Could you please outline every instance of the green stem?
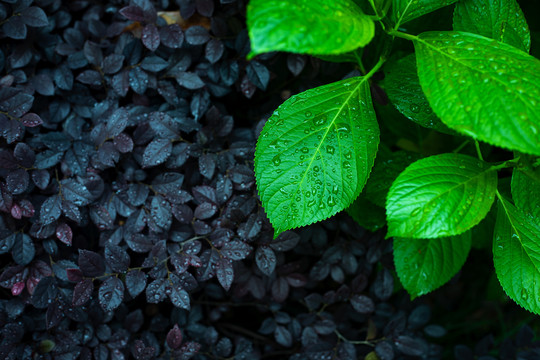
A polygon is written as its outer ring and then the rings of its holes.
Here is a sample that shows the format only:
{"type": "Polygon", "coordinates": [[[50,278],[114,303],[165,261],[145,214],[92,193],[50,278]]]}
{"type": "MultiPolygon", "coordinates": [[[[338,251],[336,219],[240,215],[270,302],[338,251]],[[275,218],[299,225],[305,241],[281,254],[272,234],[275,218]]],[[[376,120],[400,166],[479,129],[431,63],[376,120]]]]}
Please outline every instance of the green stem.
{"type": "Polygon", "coordinates": [[[482,155],[479,143],[476,139],[475,141],[475,145],[477,153],[479,159],[483,161],[484,160],[482,155]]]}
{"type": "Polygon", "coordinates": [[[453,153],[457,153],[461,151],[470,141],[471,140],[467,140],[465,141],[453,151],[453,153]]]}
{"type": "Polygon", "coordinates": [[[385,56],[381,56],[378,61],[375,65],[365,76],[368,79],[372,77],[382,66],[385,62],[386,61],[386,57],[385,56]]]}
{"type": "Polygon", "coordinates": [[[418,40],[418,37],[414,35],[412,35],[392,29],[393,30],[388,31],[388,33],[389,35],[405,39],[413,41],[418,40]]]}

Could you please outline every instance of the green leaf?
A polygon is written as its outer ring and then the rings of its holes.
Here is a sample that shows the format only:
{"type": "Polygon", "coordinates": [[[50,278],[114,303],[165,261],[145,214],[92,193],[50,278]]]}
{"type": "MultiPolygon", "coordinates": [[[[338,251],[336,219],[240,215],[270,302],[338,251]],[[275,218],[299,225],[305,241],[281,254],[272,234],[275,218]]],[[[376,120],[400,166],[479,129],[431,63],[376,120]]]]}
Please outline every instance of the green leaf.
{"type": "Polygon", "coordinates": [[[478,35],[460,32],[427,32],[419,35],[414,42],[416,50],[418,72],[421,86],[433,110],[446,125],[459,132],[494,145],[527,153],[540,155],[540,61],[529,55],[509,45],[478,35]]]}
{"type": "Polygon", "coordinates": [[[410,238],[436,238],[457,235],[466,231],[480,222],[487,214],[494,200],[497,183],[497,174],[489,164],[466,155],[456,154],[441,154],[418,160],[409,166],[396,179],[389,191],[386,206],[389,230],[387,237],[394,236],[410,238]]]}
{"type": "Polygon", "coordinates": [[[374,204],[365,198],[364,194],[361,194],[345,211],[361,226],[370,231],[374,232],[380,229],[385,226],[386,222],[386,216],[384,208],[374,204]]]}
{"type": "Polygon", "coordinates": [[[534,217],[540,219],[540,168],[536,169],[530,168],[518,169],[520,168],[514,168],[512,178],[511,187],[512,197],[517,208],[526,214],[534,217]]]}
{"type": "Polygon", "coordinates": [[[247,12],[247,22],[252,49],[251,56],[262,53],[273,51],[285,51],[304,54],[321,55],[327,55],[345,53],[367,45],[374,36],[374,22],[351,0],[337,0],[333,1],[319,0],[297,0],[293,1],[281,0],[251,0],[248,5],[247,12]]]}
{"type": "Polygon", "coordinates": [[[266,123],[259,137],[255,154],[255,172],[258,190],[263,206],[274,228],[276,236],[283,231],[316,222],[327,218],[348,207],[360,193],[372,168],[379,141],[379,131],[371,100],[369,84],[366,77],[355,77],[309,90],[290,98],[277,109],[266,123]]]}
{"type": "Polygon", "coordinates": [[[386,206],[386,200],[388,191],[394,181],[403,170],[409,165],[420,158],[418,154],[406,151],[386,152],[379,150],[374,166],[365,188],[366,198],[373,203],[383,208],[386,206]]]}
{"type": "Polygon", "coordinates": [[[497,40],[508,44],[525,51],[529,52],[531,43],[530,34],[526,20],[521,9],[515,0],[463,0],[458,2],[455,8],[453,20],[453,26],[455,31],[464,31],[473,33],[497,40]]]}
{"type": "Polygon", "coordinates": [[[498,204],[498,211],[493,246],[494,266],[500,283],[506,294],[523,308],[540,315],[540,219],[527,216],[506,200],[501,198],[498,204]]]}
{"type": "Polygon", "coordinates": [[[443,7],[447,6],[457,1],[458,0],[394,0],[392,10],[392,18],[396,24],[402,24],[443,7]]]}
{"type": "Polygon", "coordinates": [[[426,97],[423,92],[418,78],[415,55],[411,54],[402,58],[386,63],[384,68],[385,78],[382,84],[392,104],[407,118],[424,127],[436,130],[445,133],[456,134],[445,126],[433,111],[430,106],[426,97]]]}
{"type": "Polygon", "coordinates": [[[443,285],[451,279],[461,268],[465,262],[471,247],[471,233],[467,232],[460,235],[450,237],[431,239],[417,239],[395,238],[393,245],[394,262],[398,276],[403,286],[411,296],[412,299],[430,292],[443,285]]]}

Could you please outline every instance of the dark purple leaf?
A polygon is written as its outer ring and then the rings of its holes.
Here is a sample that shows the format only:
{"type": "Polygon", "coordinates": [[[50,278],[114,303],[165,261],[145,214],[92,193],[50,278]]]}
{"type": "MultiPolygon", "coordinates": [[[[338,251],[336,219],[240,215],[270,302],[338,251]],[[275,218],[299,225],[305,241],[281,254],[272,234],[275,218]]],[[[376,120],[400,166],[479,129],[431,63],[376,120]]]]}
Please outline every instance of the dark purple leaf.
{"type": "Polygon", "coordinates": [[[69,246],[73,245],[72,244],[72,239],[73,235],[71,227],[65,223],[60,223],[56,228],[56,236],[60,241],[69,246]]]}
{"type": "Polygon", "coordinates": [[[200,172],[205,178],[210,179],[213,177],[215,171],[216,165],[216,158],[215,154],[203,154],[203,155],[199,157],[199,170],[200,172]]]}
{"type": "Polygon", "coordinates": [[[174,216],[179,222],[183,224],[190,224],[193,218],[193,210],[188,206],[184,204],[180,204],[172,206],[172,211],[174,216]]]}
{"type": "Polygon", "coordinates": [[[394,358],[394,353],[392,345],[387,341],[383,341],[376,344],[375,348],[375,352],[379,359],[382,360],[393,360],[394,358]]]}
{"type": "Polygon", "coordinates": [[[271,289],[272,296],[276,302],[283,302],[287,299],[289,292],[289,285],[286,279],[282,277],[277,277],[272,284],[271,289]]]}
{"type": "Polygon", "coordinates": [[[124,285],[122,281],[118,278],[114,276],[111,276],[104,281],[100,287],[98,293],[98,298],[102,309],[107,312],[112,311],[118,307],[121,304],[124,297],[124,285]]]}
{"type": "Polygon", "coordinates": [[[65,65],[60,65],[55,69],[54,74],[54,81],[59,89],[66,90],[71,90],[73,86],[73,84],[74,78],[73,73],[69,67],[65,65]]]}
{"type": "Polygon", "coordinates": [[[288,347],[292,346],[292,336],[290,332],[286,327],[279,325],[278,324],[274,333],[274,337],[277,343],[285,347],[288,347]]]}
{"type": "Polygon", "coordinates": [[[65,315],[64,307],[60,301],[53,301],[48,305],[46,313],[46,326],[48,330],[49,330],[58,325],[63,319],[65,315]]]}
{"type": "Polygon", "coordinates": [[[55,89],[54,90],[54,85],[52,80],[48,75],[44,74],[38,74],[31,79],[30,83],[33,88],[40,94],[46,96],[50,96],[54,95],[55,89]]]}
{"type": "Polygon", "coordinates": [[[81,249],[79,249],[79,256],[78,263],[79,267],[85,276],[91,277],[95,277],[99,276],[103,274],[105,270],[105,264],[104,260],[102,256],[92,251],[81,249]]]}
{"type": "Polygon", "coordinates": [[[21,117],[29,111],[32,106],[34,100],[33,96],[25,92],[11,88],[0,88],[0,110],[8,113],[14,117],[21,117]]]}
{"type": "Polygon", "coordinates": [[[123,97],[126,96],[130,86],[129,78],[129,74],[130,70],[129,69],[125,69],[120,72],[116,74],[112,77],[112,81],[111,83],[113,88],[117,94],[123,97]]]}
{"type": "Polygon", "coordinates": [[[216,265],[216,276],[219,282],[225,290],[229,290],[231,286],[234,279],[234,272],[231,260],[227,259],[228,258],[221,257],[216,265]]]}
{"type": "Polygon", "coordinates": [[[10,144],[21,138],[24,132],[24,130],[19,121],[14,118],[9,118],[1,114],[0,115],[0,127],[2,130],[1,134],[6,140],[8,144],[10,144]]]}
{"type": "Polygon", "coordinates": [[[251,98],[254,94],[256,90],[256,85],[251,82],[246,73],[242,78],[240,85],[241,91],[244,96],[248,99],[252,99],[251,98]]]}
{"type": "Polygon", "coordinates": [[[11,208],[10,212],[13,218],[18,219],[22,219],[22,212],[20,208],[17,204],[13,204],[11,208]]]}
{"type": "Polygon", "coordinates": [[[391,297],[394,288],[394,284],[393,277],[389,270],[385,268],[378,272],[375,281],[373,285],[373,290],[376,297],[384,301],[385,301],[391,297]]]}
{"type": "Polygon", "coordinates": [[[99,72],[94,70],[85,70],[77,76],[76,79],[77,80],[82,83],[88,85],[92,86],[97,87],[101,86],[102,82],[102,78],[99,72]]]}
{"type": "Polygon", "coordinates": [[[5,22],[3,24],[1,28],[5,36],[14,39],[21,40],[26,38],[27,33],[27,29],[25,24],[20,16],[12,16],[5,22]]]}
{"type": "Polygon", "coordinates": [[[41,27],[49,25],[48,21],[47,16],[44,11],[40,7],[32,6],[25,9],[21,12],[21,20],[27,25],[33,27],[41,27]]]}
{"type": "Polygon", "coordinates": [[[202,45],[209,41],[210,37],[208,31],[204,27],[197,25],[196,26],[192,26],[187,29],[185,33],[185,38],[187,43],[191,45],[202,45]]]}
{"type": "Polygon", "coordinates": [[[245,258],[249,255],[252,250],[251,246],[242,241],[236,240],[228,242],[221,248],[221,254],[225,257],[232,260],[241,260],[245,258]]]}
{"type": "Polygon", "coordinates": [[[199,205],[195,208],[194,214],[195,218],[197,218],[203,220],[208,219],[215,215],[218,210],[218,208],[215,204],[209,203],[203,203],[199,205]]]}
{"type": "Polygon", "coordinates": [[[166,337],[166,339],[168,346],[172,349],[178,349],[181,345],[183,338],[181,331],[177,324],[175,324],[173,328],[169,331],[166,337]]]}
{"type": "Polygon", "coordinates": [[[92,42],[88,41],[86,41],[83,48],[83,52],[85,56],[89,63],[90,64],[95,66],[100,67],[102,66],[103,58],[103,54],[101,48],[96,44],[92,42]]]}
{"type": "Polygon", "coordinates": [[[291,287],[301,287],[305,286],[307,282],[307,278],[303,275],[298,273],[293,273],[286,276],[287,281],[291,287]]]}
{"type": "Polygon", "coordinates": [[[46,150],[36,155],[36,158],[35,167],[40,170],[49,168],[54,166],[59,163],[63,156],[63,152],[61,152],[50,150],[46,150]]]}
{"type": "Polygon", "coordinates": [[[167,68],[168,64],[168,62],[162,58],[157,56],[146,56],[141,63],[141,68],[147,71],[152,72],[158,72],[167,68]]]}
{"type": "Polygon", "coordinates": [[[59,195],[53,195],[45,200],[41,206],[40,215],[40,219],[41,223],[45,225],[50,224],[57,220],[61,214],[61,199],[59,195]]]}
{"type": "Polygon", "coordinates": [[[114,219],[110,212],[103,206],[101,205],[91,206],[90,209],[89,214],[92,221],[100,230],[112,229],[114,224],[114,219]]]}
{"type": "Polygon", "coordinates": [[[205,84],[197,74],[192,72],[179,72],[176,77],[176,79],[179,85],[184,87],[190,90],[200,89],[200,88],[204,87],[205,84]]]}
{"type": "Polygon", "coordinates": [[[18,169],[8,173],[6,177],[6,181],[7,189],[14,195],[22,194],[27,189],[30,182],[30,177],[28,173],[25,169],[18,169]]]}
{"type": "Polygon", "coordinates": [[[69,281],[78,282],[82,281],[83,279],[83,275],[81,271],[79,269],[75,268],[68,268],[64,271],[66,271],[66,276],[69,281]]]}
{"type": "Polygon", "coordinates": [[[13,155],[17,160],[21,166],[28,168],[32,166],[34,164],[35,160],[35,154],[31,147],[24,143],[17,143],[13,152],[13,155]]]}
{"type": "Polygon", "coordinates": [[[197,0],[196,3],[196,8],[198,13],[206,17],[211,17],[214,11],[214,1],[212,0],[197,0]]]}
{"type": "Polygon", "coordinates": [[[17,296],[21,294],[25,287],[25,283],[23,282],[18,282],[14,284],[11,289],[11,292],[13,296],[17,296]]]}
{"type": "Polygon", "coordinates": [[[132,270],[127,273],[125,281],[127,290],[133,298],[140,294],[144,290],[146,286],[147,276],[145,273],[140,270],[132,270]]]}
{"type": "Polygon", "coordinates": [[[21,234],[19,233],[15,239],[11,251],[13,259],[18,265],[26,265],[30,263],[33,259],[35,255],[35,249],[34,244],[31,238],[26,234],[21,234]]]}
{"type": "Polygon", "coordinates": [[[306,62],[306,60],[304,56],[296,54],[288,54],[287,57],[287,65],[289,70],[294,76],[298,76],[301,73],[305,66],[306,62]]]}
{"type": "Polygon", "coordinates": [[[110,244],[105,247],[104,255],[106,263],[110,266],[111,270],[115,272],[124,272],[128,270],[130,263],[130,258],[126,250],[119,246],[110,244]]]}
{"type": "Polygon", "coordinates": [[[300,236],[292,231],[286,231],[282,233],[268,245],[275,250],[279,252],[292,250],[297,245],[300,240],[300,236]]]}
{"type": "Polygon", "coordinates": [[[171,24],[173,25],[168,25],[159,29],[161,43],[166,46],[170,48],[179,48],[182,46],[184,39],[184,34],[182,30],[178,24],[171,24]]]}
{"type": "Polygon", "coordinates": [[[258,267],[265,275],[270,276],[273,272],[276,266],[276,261],[277,261],[275,252],[272,249],[265,245],[260,245],[257,249],[255,253],[255,257],[256,263],[258,267]]]}
{"type": "Polygon", "coordinates": [[[106,74],[114,74],[116,73],[122,68],[124,60],[125,59],[123,55],[119,54],[113,54],[115,53],[108,55],[103,59],[103,64],[102,71],[106,74]]]}
{"type": "Polygon", "coordinates": [[[148,74],[139,67],[133,67],[129,72],[129,84],[135,93],[140,94],[144,94],[147,88],[149,80],[148,78],[148,74]]]}
{"type": "Polygon", "coordinates": [[[206,44],[205,51],[205,56],[208,61],[213,64],[219,61],[224,53],[225,47],[220,39],[212,39],[206,44]]]}
{"type": "Polygon", "coordinates": [[[127,134],[123,133],[120,134],[114,138],[113,143],[115,148],[121,153],[128,153],[132,151],[133,149],[133,140],[127,134]]]}
{"type": "Polygon", "coordinates": [[[165,231],[169,229],[171,225],[172,219],[172,212],[170,203],[160,196],[158,195],[152,198],[151,205],[150,214],[150,218],[157,227],[161,230],[165,231]]]}
{"type": "Polygon", "coordinates": [[[128,123],[128,115],[127,111],[123,108],[118,108],[120,109],[115,110],[112,115],[108,119],[106,125],[108,137],[115,137],[121,133],[126,127],[128,123]]]}
{"type": "Polygon", "coordinates": [[[48,171],[46,170],[35,170],[33,171],[32,172],[32,179],[34,183],[39,189],[43,190],[48,186],[50,179],[50,175],[48,171]]]}
{"type": "Polygon", "coordinates": [[[90,279],[84,279],[77,283],[74,288],[72,302],[73,306],[81,306],[87,303],[91,297],[94,289],[93,281],[90,279]]]}
{"type": "Polygon", "coordinates": [[[317,321],[313,326],[314,330],[320,335],[328,335],[333,333],[336,328],[336,324],[332,321],[328,319],[324,319],[317,321]]]}
{"type": "Polygon", "coordinates": [[[215,189],[209,186],[203,185],[201,186],[197,186],[192,189],[193,195],[195,199],[198,203],[209,202],[213,203],[217,203],[216,198],[216,193],[215,189]]]}
{"type": "Polygon", "coordinates": [[[249,81],[257,87],[262,90],[266,90],[270,77],[270,73],[266,67],[258,61],[251,60],[246,68],[246,73],[249,81]]]}
{"type": "Polygon", "coordinates": [[[134,5],[130,5],[132,6],[128,6],[124,7],[119,11],[121,15],[132,21],[145,21],[146,19],[145,14],[142,8],[138,6],[134,5]]]}
{"type": "Polygon", "coordinates": [[[179,138],[180,128],[180,124],[167,114],[162,112],[153,112],[150,116],[150,121],[149,123],[154,132],[164,139],[168,139],[173,140],[179,138]]]}
{"type": "Polygon", "coordinates": [[[221,63],[220,71],[220,75],[223,82],[226,86],[230,86],[236,82],[239,76],[239,66],[237,62],[233,60],[226,60],[221,63]]]}
{"type": "Polygon", "coordinates": [[[424,339],[418,338],[413,338],[409,336],[405,335],[399,335],[394,340],[394,344],[399,351],[406,355],[415,356],[422,356],[426,354],[428,350],[428,346],[424,339]]]}
{"type": "Polygon", "coordinates": [[[431,317],[431,308],[427,305],[419,305],[410,313],[407,322],[409,329],[417,330],[423,327],[430,321],[431,317]]]}
{"type": "Polygon", "coordinates": [[[154,24],[148,24],[143,28],[142,33],[142,42],[146,48],[153,52],[159,47],[160,41],[160,36],[159,32],[157,28],[154,24]]]}
{"type": "Polygon", "coordinates": [[[375,306],[373,300],[370,298],[364,295],[354,295],[351,299],[350,301],[352,306],[354,310],[362,314],[366,314],[371,313],[375,310],[375,306]]]}
{"type": "Polygon", "coordinates": [[[170,156],[172,149],[172,142],[167,139],[158,139],[160,138],[154,140],[146,147],[142,156],[142,166],[146,168],[149,167],[156,166],[166,161],[166,159],[170,156]]]}
{"type": "Polygon", "coordinates": [[[146,288],[146,298],[148,303],[158,303],[164,300],[167,295],[167,291],[166,291],[168,283],[167,279],[160,278],[162,279],[157,279],[148,284],[146,288]]]}
{"type": "Polygon", "coordinates": [[[64,200],[68,201],[78,206],[84,206],[90,204],[93,198],[93,196],[85,185],[76,181],[73,179],[66,179],[61,181],[62,189],[62,193],[64,200]]]}
{"type": "Polygon", "coordinates": [[[429,325],[428,325],[423,329],[425,334],[428,336],[435,338],[439,338],[445,336],[447,333],[446,329],[439,325],[431,324],[429,325]]]}

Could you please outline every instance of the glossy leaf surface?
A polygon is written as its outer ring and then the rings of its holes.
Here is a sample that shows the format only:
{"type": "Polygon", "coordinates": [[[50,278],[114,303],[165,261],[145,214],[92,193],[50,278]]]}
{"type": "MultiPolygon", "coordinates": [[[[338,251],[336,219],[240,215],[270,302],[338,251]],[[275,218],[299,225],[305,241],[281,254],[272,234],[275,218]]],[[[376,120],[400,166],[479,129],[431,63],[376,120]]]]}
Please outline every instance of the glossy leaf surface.
{"type": "Polygon", "coordinates": [[[494,266],[500,283],[507,295],[524,308],[540,315],[540,298],[538,294],[540,282],[540,219],[527,216],[520,211],[508,201],[504,199],[498,203],[498,210],[493,245],[494,266]]]}
{"type": "Polygon", "coordinates": [[[471,247],[471,233],[467,232],[460,235],[450,237],[431,239],[417,239],[395,238],[393,243],[394,249],[394,261],[399,279],[412,298],[429,293],[449,281],[461,268],[465,262],[471,247]]]}
{"type": "Polygon", "coordinates": [[[540,89],[540,61],[529,55],[509,45],[474,34],[461,32],[427,32],[421,34],[414,42],[416,51],[418,71],[421,86],[433,110],[446,125],[459,132],[494,145],[527,153],[540,155],[540,113],[539,109],[540,89]]]}
{"type": "Polygon", "coordinates": [[[338,54],[347,52],[366,45],[370,42],[374,35],[374,24],[370,17],[364,14],[358,6],[351,0],[337,0],[333,1],[317,0],[299,0],[294,2],[282,0],[253,0],[249,2],[247,13],[247,20],[253,55],[273,51],[284,51],[309,54],[338,54]]]}
{"type": "Polygon", "coordinates": [[[529,53],[531,42],[529,29],[523,13],[516,0],[466,0],[457,2],[454,13],[453,24],[454,30],[470,32],[494,39],[508,44],[529,53]]]}
{"type": "Polygon", "coordinates": [[[395,23],[403,24],[416,18],[434,11],[438,9],[449,5],[456,2],[458,0],[393,0],[392,9],[392,17],[395,23]]]}
{"type": "Polygon", "coordinates": [[[456,235],[464,232],[479,223],[487,214],[494,200],[497,183],[497,174],[488,164],[465,155],[455,154],[442,154],[422,159],[410,165],[396,179],[389,191],[386,205],[389,230],[387,236],[394,236],[412,238],[435,238],[456,235]]]}
{"type": "Polygon", "coordinates": [[[531,215],[540,220],[540,168],[535,169],[531,168],[520,169],[514,168],[513,172],[511,185],[512,197],[517,208],[527,215],[531,215]]]}
{"type": "Polygon", "coordinates": [[[277,109],[265,125],[258,141],[255,156],[255,171],[259,195],[270,220],[274,227],[276,236],[283,231],[325,219],[348,207],[362,190],[373,164],[379,141],[379,131],[372,105],[368,82],[364,77],[356,77],[306,91],[290,98],[277,109]]]}

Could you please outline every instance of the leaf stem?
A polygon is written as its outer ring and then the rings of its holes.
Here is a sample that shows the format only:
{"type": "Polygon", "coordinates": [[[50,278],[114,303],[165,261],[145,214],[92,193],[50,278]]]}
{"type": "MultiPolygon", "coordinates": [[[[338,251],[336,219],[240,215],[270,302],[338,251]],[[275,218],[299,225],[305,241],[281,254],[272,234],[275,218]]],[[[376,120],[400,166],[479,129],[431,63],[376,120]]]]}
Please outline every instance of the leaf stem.
{"type": "Polygon", "coordinates": [[[466,140],[454,150],[453,149],[453,153],[457,153],[461,151],[465,146],[469,144],[470,140],[468,139],[466,140]]]}
{"type": "Polygon", "coordinates": [[[482,155],[479,142],[476,139],[475,141],[475,145],[477,153],[479,159],[483,161],[484,160],[482,155]]]}
{"type": "Polygon", "coordinates": [[[391,29],[388,33],[389,35],[405,39],[413,41],[416,40],[418,40],[418,37],[414,35],[409,34],[393,29],[391,29]]]}
{"type": "Polygon", "coordinates": [[[365,76],[368,79],[372,77],[382,66],[385,62],[386,61],[386,57],[382,55],[381,56],[378,61],[374,66],[365,76]]]}

